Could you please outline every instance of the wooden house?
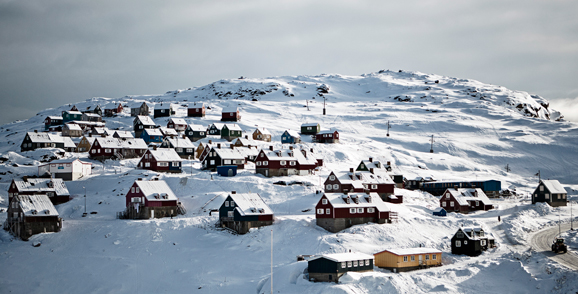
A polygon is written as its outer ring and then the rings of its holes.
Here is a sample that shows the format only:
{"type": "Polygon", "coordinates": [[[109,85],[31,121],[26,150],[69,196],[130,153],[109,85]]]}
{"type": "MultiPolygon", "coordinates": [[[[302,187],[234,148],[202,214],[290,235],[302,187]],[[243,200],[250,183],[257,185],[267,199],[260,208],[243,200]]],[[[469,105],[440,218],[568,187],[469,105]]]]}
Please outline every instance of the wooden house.
{"type": "MultiPolygon", "coordinates": [[[[437,181],[432,177],[417,177],[415,178],[409,178],[411,179],[404,178],[404,187],[409,190],[421,190],[423,189],[423,185],[427,183],[432,183],[437,181]]],[[[438,194],[436,195],[441,195],[445,190],[447,188],[443,188],[445,189],[438,194]]],[[[453,187],[455,186],[450,186],[453,187]]]]}
{"type": "Polygon", "coordinates": [[[172,104],[167,102],[168,103],[164,103],[156,104],[154,110],[154,118],[163,117],[168,117],[175,114],[172,104]]]}
{"type": "Polygon", "coordinates": [[[442,265],[442,252],[436,249],[423,247],[417,248],[407,248],[403,249],[401,248],[385,250],[374,254],[375,264],[378,267],[388,269],[394,272],[402,272],[442,265]]]}
{"type": "Polygon", "coordinates": [[[176,130],[178,132],[185,131],[188,125],[186,121],[184,119],[180,118],[170,118],[167,124],[167,128],[171,128],[176,130]]]}
{"type": "Polygon", "coordinates": [[[74,123],[79,125],[84,133],[88,133],[89,132],[94,128],[103,128],[105,127],[105,123],[104,122],[88,121],[74,121],[74,123]]]}
{"type": "Polygon", "coordinates": [[[204,103],[193,103],[193,105],[189,104],[187,108],[187,116],[190,117],[204,117],[206,112],[206,109],[204,103]]]}
{"type": "Polygon", "coordinates": [[[301,143],[301,139],[299,133],[295,131],[291,130],[285,130],[281,137],[281,142],[284,144],[296,144],[301,143]]]}
{"type": "Polygon", "coordinates": [[[201,159],[202,163],[202,169],[208,169],[215,172],[218,166],[229,165],[236,165],[238,169],[244,169],[245,158],[238,150],[231,148],[221,148],[221,143],[216,143],[217,147],[205,148],[205,152],[208,154],[201,159]]]}
{"type": "Polygon", "coordinates": [[[236,147],[255,147],[259,144],[256,141],[248,139],[247,136],[245,138],[241,137],[236,138],[231,141],[231,145],[235,146],[236,147]]]}
{"type": "Polygon", "coordinates": [[[97,122],[102,122],[102,118],[100,115],[93,113],[83,113],[82,116],[82,121],[97,122]]]}
{"type": "Polygon", "coordinates": [[[260,127],[262,128],[258,128],[253,132],[252,136],[253,140],[265,141],[266,142],[271,142],[271,133],[265,128],[260,127]]]}
{"type": "Polygon", "coordinates": [[[54,206],[46,195],[16,195],[9,203],[7,211],[7,217],[4,229],[23,240],[27,240],[33,235],[41,233],[54,232],[59,232],[62,228],[62,220],[59,216],[58,212],[54,206]]]}
{"type": "Polygon", "coordinates": [[[179,136],[178,131],[172,128],[162,127],[160,127],[159,129],[164,138],[174,138],[179,136]]]}
{"type": "Polygon", "coordinates": [[[221,131],[225,124],[223,123],[214,123],[208,127],[207,131],[208,135],[220,136],[221,135],[221,131]]]}
{"type": "Polygon", "coordinates": [[[90,133],[94,136],[106,137],[110,135],[112,135],[112,131],[105,127],[95,126],[93,126],[90,131],[90,133]]]}
{"type": "Polygon", "coordinates": [[[366,272],[373,271],[374,264],[374,260],[373,256],[361,253],[336,253],[332,254],[326,254],[314,257],[308,260],[308,269],[307,269],[310,281],[319,282],[333,282],[338,283],[339,279],[347,272],[366,272]]]}
{"type": "Polygon", "coordinates": [[[71,121],[81,121],[82,119],[82,113],[78,111],[62,111],[63,124],[71,121]]]}
{"type": "Polygon", "coordinates": [[[305,123],[301,125],[301,134],[306,135],[314,135],[321,131],[320,124],[316,123],[305,123]]]}
{"type": "Polygon", "coordinates": [[[240,234],[245,234],[252,228],[257,228],[272,225],[274,220],[274,216],[273,212],[269,207],[257,193],[241,193],[237,194],[234,190],[227,197],[219,209],[219,217],[220,225],[233,230],[240,234]]]}
{"type": "Polygon", "coordinates": [[[21,180],[13,179],[8,190],[9,202],[12,200],[12,197],[20,195],[46,195],[52,203],[57,204],[67,202],[70,198],[70,194],[63,180],[58,178],[53,179],[39,178],[29,178],[25,177],[21,180]]]}
{"type": "MultiPolygon", "coordinates": [[[[75,106],[77,105],[73,105],[71,109],[69,110],[72,111],[79,111],[77,107],[75,106]]],[[[70,107],[70,104],[69,105],[70,107]]]]}
{"type": "Polygon", "coordinates": [[[177,216],[179,208],[179,203],[178,199],[166,182],[161,180],[144,181],[140,179],[133,183],[133,184],[126,195],[126,206],[125,217],[131,219],[150,219],[177,216]]]}
{"type": "Polygon", "coordinates": [[[401,189],[405,188],[405,183],[403,175],[399,174],[393,174],[395,175],[391,175],[391,177],[396,185],[396,187],[401,189]]]}
{"type": "Polygon", "coordinates": [[[324,191],[327,193],[339,193],[362,192],[368,191],[374,193],[378,193],[383,201],[389,201],[388,197],[394,193],[395,184],[391,178],[387,173],[375,173],[354,171],[352,167],[348,173],[341,173],[339,174],[332,171],[324,183],[324,191]]]}
{"type": "Polygon", "coordinates": [[[90,175],[92,167],[92,163],[82,161],[77,158],[72,158],[68,159],[54,160],[48,163],[38,166],[38,176],[43,176],[47,175],[50,177],[63,179],[65,181],[74,181],[80,178],[90,175]]]}
{"type": "Polygon", "coordinates": [[[228,141],[232,141],[233,139],[242,137],[242,133],[243,131],[239,125],[235,124],[226,124],[222,127],[221,132],[221,138],[226,140],[228,141]]]}
{"type": "Polygon", "coordinates": [[[103,161],[107,159],[118,159],[137,158],[142,156],[149,149],[146,143],[142,138],[128,139],[122,139],[109,137],[105,138],[100,137],[96,138],[89,151],[89,158],[103,161]]]}
{"type": "Polygon", "coordinates": [[[123,107],[121,103],[108,102],[104,107],[104,116],[107,117],[111,117],[117,115],[118,113],[122,113],[123,109],[123,107]]]}
{"type": "Polygon", "coordinates": [[[389,207],[380,197],[377,193],[351,193],[347,194],[337,193],[324,193],[316,206],[316,221],[317,225],[331,232],[335,233],[354,225],[363,224],[371,222],[381,224],[386,223],[390,223],[397,218],[397,213],[392,211],[389,207]]]}
{"type": "Polygon", "coordinates": [[[222,109],[222,116],[221,121],[239,121],[241,118],[240,113],[237,107],[226,107],[222,109]]]}
{"type": "Polygon", "coordinates": [[[66,151],[70,152],[74,152],[76,149],[76,144],[72,141],[70,137],[63,137],[59,135],[55,134],[45,133],[40,133],[36,132],[27,132],[21,144],[21,152],[30,151],[40,148],[60,148],[66,151]]]}
{"type": "Polygon", "coordinates": [[[289,149],[284,149],[274,150],[272,145],[268,150],[264,149],[260,151],[255,161],[256,167],[256,173],[261,174],[267,177],[298,175],[306,175],[313,174],[316,168],[320,166],[318,160],[311,155],[307,156],[302,150],[295,149],[291,145],[289,149]]]}
{"type": "Polygon", "coordinates": [[[357,165],[356,171],[362,171],[374,173],[385,173],[391,171],[390,161],[385,164],[379,161],[375,160],[373,159],[375,158],[371,157],[370,156],[368,160],[362,160],[358,166],[357,165]]]}
{"type": "Polygon", "coordinates": [[[473,256],[478,256],[484,251],[495,246],[495,242],[493,237],[485,232],[482,228],[478,227],[460,227],[451,239],[451,249],[452,254],[464,255],[473,256]]]}
{"type": "Polygon", "coordinates": [[[137,116],[133,121],[133,129],[135,133],[135,137],[140,138],[142,133],[145,129],[153,129],[157,126],[156,125],[152,119],[148,116],[137,116]]]}
{"type": "Polygon", "coordinates": [[[134,137],[130,131],[125,131],[115,130],[113,133],[112,137],[116,138],[125,139],[133,139],[134,137]]]}
{"type": "Polygon", "coordinates": [[[204,127],[200,125],[189,124],[185,130],[185,135],[193,142],[195,142],[206,137],[207,135],[207,129],[204,127]]]}
{"type": "Polygon", "coordinates": [[[532,194],[532,204],[539,202],[543,202],[548,203],[551,207],[566,206],[567,204],[567,193],[558,180],[541,180],[538,186],[532,194]]]}
{"type": "Polygon", "coordinates": [[[92,146],[96,137],[88,136],[83,136],[78,144],[76,148],[76,152],[88,152],[92,146]]]}
{"type": "Polygon", "coordinates": [[[173,148],[160,148],[155,150],[147,150],[143,156],[138,164],[139,168],[157,171],[161,172],[182,173],[182,159],[173,148]]]}
{"type": "Polygon", "coordinates": [[[101,106],[97,104],[98,105],[93,105],[89,106],[83,111],[81,112],[86,113],[90,113],[98,115],[99,117],[102,116],[103,112],[101,106]]]}
{"type": "Polygon", "coordinates": [[[492,203],[482,190],[481,188],[470,189],[468,188],[448,188],[440,199],[440,206],[450,212],[468,213],[472,211],[483,210],[489,210],[494,208],[492,203]]]}
{"type": "Polygon", "coordinates": [[[163,148],[170,148],[174,149],[179,156],[184,159],[190,159],[195,158],[195,151],[194,153],[195,148],[194,144],[186,137],[177,137],[171,138],[165,138],[162,143],[160,147],[163,148]]]}
{"type": "Polygon", "coordinates": [[[444,208],[440,207],[438,207],[434,209],[433,214],[433,215],[438,216],[447,216],[447,212],[444,208]]]}
{"type": "Polygon", "coordinates": [[[325,130],[320,132],[316,134],[315,133],[315,137],[314,142],[319,143],[339,143],[339,132],[335,130],[325,130]]]}
{"type": "Polygon", "coordinates": [[[69,137],[81,137],[83,134],[82,128],[77,124],[73,123],[66,123],[68,124],[64,124],[62,128],[62,136],[69,137]]]}
{"type": "Polygon", "coordinates": [[[155,143],[162,143],[162,141],[164,137],[160,129],[144,129],[140,137],[141,138],[148,144],[155,143]]]}
{"type": "Polygon", "coordinates": [[[45,127],[45,131],[47,131],[52,127],[56,126],[60,126],[63,124],[63,120],[62,116],[47,116],[44,121],[45,127]]]}
{"type": "Polygon", "coordinates": [[[131,116],[135,117],[140,116],[149,116],[150,111],[149,107],[146,102],[132,102],[134,103],[130,104],[131,116]]]}

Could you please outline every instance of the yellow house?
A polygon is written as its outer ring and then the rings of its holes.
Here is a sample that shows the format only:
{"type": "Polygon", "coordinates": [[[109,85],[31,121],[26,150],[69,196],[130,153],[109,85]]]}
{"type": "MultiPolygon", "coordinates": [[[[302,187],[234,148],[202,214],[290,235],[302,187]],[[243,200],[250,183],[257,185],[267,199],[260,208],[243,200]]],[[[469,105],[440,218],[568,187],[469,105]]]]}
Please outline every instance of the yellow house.
{"type": "Polygon", "coordinates": [[[96,138],[83,136],[78,145],[77,144],[76,152],[88,152],[92,146],[96,138]]]}
{"type": "Polygon", "coordinates": [[[374,254],[375,265],[381,268],[389,269],[395,272],[409,271],[414,269],[427,268],[433,266],[442,266],[442,251],[430,248],[420,247],[418,248],[394,249],[387,250],[374,254]]]}

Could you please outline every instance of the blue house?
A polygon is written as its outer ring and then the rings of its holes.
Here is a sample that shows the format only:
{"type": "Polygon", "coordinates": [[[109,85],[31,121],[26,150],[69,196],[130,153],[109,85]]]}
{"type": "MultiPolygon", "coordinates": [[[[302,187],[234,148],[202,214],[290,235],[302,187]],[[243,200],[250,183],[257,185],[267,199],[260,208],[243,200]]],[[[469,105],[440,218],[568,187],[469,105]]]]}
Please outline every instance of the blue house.
{"type": "Polygon", "coordinates": [[[147,144],[154,143],[162,143],[163,141],[163,136],[162,132],[158,129],[144,129],[142,133],[141,132],[141,137],[147,144]]]}
{"type": "Polygon", "coordinates": [[[82,113],[78,111],[74,111],[70,110],[71,111],[62,111],[62,115],[63,123],[69,122],[72,121],[82,121],[82,113]]]}
{"type": "Polygon", "coordinates": [[[294,144],[299,143],[301,142],[299,133],[295,131],[290,130],[286,130],[282,135],[281,138],[281,142],[284,144],[294,144]]]}
{"type": "Polygon", "coordinates": [[[237,173],[237,166],[235,165],[227,165],[223,166],[218,166],[217,168],[217,172],[220,176],[229,177],[235,176],[237,173]]]}
{"type": "Polygon", "coordinates": [[[443,208],[441,207],[439,207],[435,209],[434,208],[433,215],[438,216],[445,216],[447,215],[447,211],[443,208]]]}

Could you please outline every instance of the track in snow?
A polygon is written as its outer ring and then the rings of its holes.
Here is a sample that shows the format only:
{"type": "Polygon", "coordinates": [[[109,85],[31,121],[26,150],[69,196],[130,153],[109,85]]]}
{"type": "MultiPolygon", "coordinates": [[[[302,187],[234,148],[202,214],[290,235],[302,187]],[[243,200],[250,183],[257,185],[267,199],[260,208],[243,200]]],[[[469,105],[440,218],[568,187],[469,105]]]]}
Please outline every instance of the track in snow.
{"type": "MultiPolygon", "coordinates": [[[[542,253],[551,259],[569,268],[574,270],[578,270],[578,255],[570,250],[565,254],[557,254],[551,251],[551,245],[554,239],[558,235],[559,231],[558,225],[553,227],[547,228],[537,232],[531,236],[530,241],[531,246],[537,251],[542,253]]],[[[564,232],[570,229],[570,224],[561,224],[561,231],[564,232]]]]}

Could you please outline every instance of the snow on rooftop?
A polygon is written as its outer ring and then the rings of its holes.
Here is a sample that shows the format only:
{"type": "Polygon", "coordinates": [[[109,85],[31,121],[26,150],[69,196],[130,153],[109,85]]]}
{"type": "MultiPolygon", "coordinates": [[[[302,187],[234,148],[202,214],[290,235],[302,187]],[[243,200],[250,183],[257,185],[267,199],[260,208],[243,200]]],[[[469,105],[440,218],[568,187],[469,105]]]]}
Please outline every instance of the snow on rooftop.
{"type": "Polygon", "coordinates": [[[400,248],[388,249],[381,252],[375,253],[374,256],[384,252],[389,252],[396,255],[400,256],[409,255],[428,254],[437,253],[442,253],[442,251],[432,248],[422,247],[418,247],[416,248],[400,248]]]}
{"type": "Polygon", "coordinates": [[[236,210],[240,213],[241,216],[254,215],[270,215],[274,213],[271,209],[257,193],[242,193],[236,194],[230,193],[229,195],[235,202],[236,206],[236,210]]]}
{"type": "Polygon", "coordinates": [[[559,182],[558,180],[542,180],[542,182],[552,194],[566,194],[567,192],[559,182]]]}
{"type": "Polygon", "coordinates": [[[335,262],[344,262],[358,260],[373,260],[374,256],[362,253],[355,253],[351,252],[353,253],[339,253],[325,254],[309,259],[309,261],[315,260],[321,258],[325,258],[331,260],[335,262]]]}
{"type": "Polygon", "coordinates": [[[139,187],[142,192],[149,201],[169,201],[178,200],[178,199],[172,190],[165,181],[161,180],[145,181],[138,181],[134,181],[139,187]],[[166,198],[161,197],[166,194],[166,198]]]}
{"type": "Polygon", "coordinates": [[[146,152],[150,152],[155,159],[160,162],[180,162],[183,160],[173,148],[159,148],[156,150],[149,150],[146,152]]]}
{"type": "Polygon", "coordinates": [[[11,201],[16,201],[19,203],[23,213],[28,217],[58,216],[60,215],[50,200],[48,196],[44,195],[20,195],[18,196],[14,196],[14,199],[11,201]]]}

